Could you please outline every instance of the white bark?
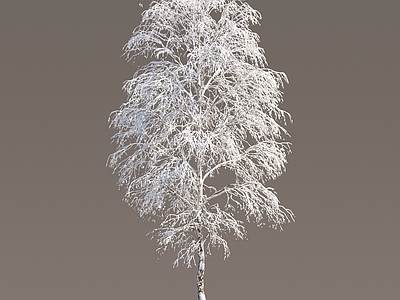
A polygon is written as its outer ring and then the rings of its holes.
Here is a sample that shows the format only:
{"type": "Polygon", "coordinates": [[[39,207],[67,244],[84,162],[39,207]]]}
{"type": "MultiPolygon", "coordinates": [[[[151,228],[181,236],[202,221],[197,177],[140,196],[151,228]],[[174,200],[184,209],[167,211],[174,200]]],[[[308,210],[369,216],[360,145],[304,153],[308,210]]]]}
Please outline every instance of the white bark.
{"type": "Polygon", "coordinates": [[[198,231],[198,241],[199,245],[198,260],[197,283],[198,300],[206,300],[205,291],[205,287],[204,289],[205,284],[204,280],[205,270],[205,257],[204,244],[203,237],[201,232],[201,228],[199,228],[198,231]]]}
{"type": "Polygon", "coordinates": [[[198,299],[201,300],[206,300],[206,298],[205,294],[200,292],[198,295],[198,299]]]}

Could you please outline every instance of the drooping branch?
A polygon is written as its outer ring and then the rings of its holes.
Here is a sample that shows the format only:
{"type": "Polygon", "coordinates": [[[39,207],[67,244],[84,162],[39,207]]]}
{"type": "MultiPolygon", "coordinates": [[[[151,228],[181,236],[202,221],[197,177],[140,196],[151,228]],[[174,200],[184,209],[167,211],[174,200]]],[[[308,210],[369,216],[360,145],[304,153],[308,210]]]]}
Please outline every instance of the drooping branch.
{"type": "Polygon", "coordinates": [[[243,211],[247,220],[262,225],[265,218],[275,228],[280,228],[283,223],[293,220],[293,213],[279,204],[278,198],[272,189],[265,186],[267,182],[281,175],[287,162],[286,156],[290,151],[290,144],[284,140],[289,136],[284,127],[290,115],[279,107],[283,99],[282,88],[287,79],[284,73],[268,69],[263,49],[258,44],[260,37],[249,28],[258,23],[261,15],[245,2],[232,0],[157,0],[143,13],[141,24],[135,29],[124,50],[128,60],[137,56],[149,57],[152,61],[140,68],[123,86],[128,96],[127,102],[110,115],[110,126],[118,131],[113,138],[117,146],[116,152],[110,155],[108,163],[119,176],[119,185],[126,188],[124,200],[137,209],[141,217],[159,222],[159,227],[152,232],[152,236],[158,241],[160,253],[170,248],[177,251],[176,266],[180,261],[188,265],[195,263],[198,254],[204,247],[222,247],[226,257],[230,253],[225,237],[229,232],[240,239],[245,237],[245,229],[236,212],[243,211]],[[214,187],[212,179],[222,169],[229,169],[233,176],[233,181],[222,187],[214,187]],[[218,197],[226,195],[226,205],[221,205],[218,197]],[[202,236],[201,248],[196,233],[200,228],[202,236]],[[220,15],[217,20],[212,15],[220,15]],[[206,189],[212,190],[208,195],[206,189]]]}

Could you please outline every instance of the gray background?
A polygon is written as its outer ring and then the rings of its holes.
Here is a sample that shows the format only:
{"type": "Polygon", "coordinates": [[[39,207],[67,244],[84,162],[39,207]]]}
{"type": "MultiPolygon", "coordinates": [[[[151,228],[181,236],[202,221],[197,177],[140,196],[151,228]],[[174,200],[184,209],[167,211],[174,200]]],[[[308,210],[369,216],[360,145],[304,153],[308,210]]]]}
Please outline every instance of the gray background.
{"type": "MultiPolygon", "coordinates": [[[[136,1],[52,0],[22,1],[2,0],[0,6],[0,120],[1,124],[0,213],[0,299],[60,300],[75,299],[195,299],[195,269],[172,268],[173,252],[158,259],[155,253],[156,244],[145,235],[153,226],[137,218],[136,213],[120,200],[122,196],[115,184],[117,179],[105,165],[106,158],[115,148],[109,142],[112,131],[108,129],[107,116],[126,99],[121,89],[122,82],[132,76],[135,68],[120,57],[122,47],[139,21],[141,9],[136,1]]],[[[224,262],[220,251],[207,259],[206,288],[208,299],[328,299],[400,299],[399,186],[399,154],[400,4],[398,0],[298,1],[248,1],[263,14],[262,26],[253,28],[259,33],[271,68],[287,72],[291,83],[285,88],[285,107],[295,120],[289,128],[294,153],[290,156],[287,173],[270,185],[277,189],[282,203],[296,212],[297,222],[286,226],[283,232],[249,226],[248,241],[231,241],[232,256],[224,262]]]]}

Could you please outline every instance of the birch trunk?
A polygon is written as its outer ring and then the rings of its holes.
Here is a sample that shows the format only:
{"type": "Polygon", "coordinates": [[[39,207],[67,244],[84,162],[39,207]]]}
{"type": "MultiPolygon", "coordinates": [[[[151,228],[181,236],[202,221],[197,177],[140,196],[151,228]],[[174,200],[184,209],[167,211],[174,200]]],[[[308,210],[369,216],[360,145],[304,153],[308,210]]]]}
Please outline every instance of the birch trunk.
{"type": "Polygon", "coordinates": [[[197,168],[198,173],[199,185],[199,193],[197,201],[197,216],[199,224],[197,228],[197,235],[199,247],[198,256],[198,263],[197,282],[198,300],[206,300],[204,288],[205,259],[204,243],[202,231],[201,208],[203,201],[203,191],[204,181],[202,167],[202,157],[199,157],[197,168]]]}
{"type": "Polygon", "coordinates": [[[206,300],[206,298],[204,288],[204,281],[205,265],[205,261],[204,242],[202,236],[201,228],[198,228],[198,241],[200,245],[199,249],[198,258],[198,263],[197,282],[198,296],[198,300],[206,300]]]}

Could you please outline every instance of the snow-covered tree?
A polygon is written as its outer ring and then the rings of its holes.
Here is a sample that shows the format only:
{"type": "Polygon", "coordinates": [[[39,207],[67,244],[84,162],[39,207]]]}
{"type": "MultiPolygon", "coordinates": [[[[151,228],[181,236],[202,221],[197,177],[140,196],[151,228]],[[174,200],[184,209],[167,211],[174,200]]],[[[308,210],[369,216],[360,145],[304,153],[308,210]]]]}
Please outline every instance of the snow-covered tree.
{"type": "Polygon", "coordinates": [[[247,3],[235,0],[158,0],[151,3],[148,9],[143,12],[141,22],[124,48],[128,61],[138,56],[147,58],[149,62],[137,70],[132,79],[125,82],[123,88],[129,96],[124,104],[110,115],[110,126],[118,131],[112,138],[118,149],[109,158],[108,163],[119,175],[119,185],[126,189],[124,200],[138,211],[141,217],[157,222],[158,227],[150,233],[158,242],[158,251],[162,252],[170,248],[177,251],[176,266],[181,262],[189,266],[193,264],[198,266],[197,280],[199,300],[205,300],[204,285],[205,258],[212,247],[222,247],[225,257],[230,254],[225,235],[230,233],[240,240],[246,236],[244,221],[254,222],[261,226],[267,221],[274,228],[281,228],[282,224],[294,220],[293,212],[281,205],[274,190],[264,184],[280,175],[285,169],[286,157],[290,150],[290,144],[284,139],[289,135],[283,127],[291,116],[277,106],[283,101],[281,88],[287,79],[284,73],[268,69],[263,49],[258,46],[259,36],[250,30],[250,26],[258,23],[261,15],[247,3]],[[219,172],[229,172],[234,179],[224,186],[218,186],[219,172]]]}

